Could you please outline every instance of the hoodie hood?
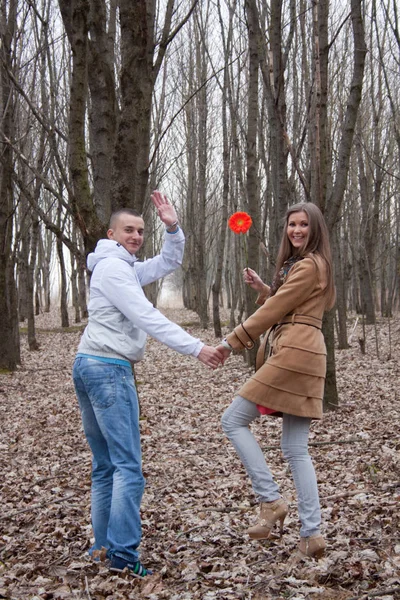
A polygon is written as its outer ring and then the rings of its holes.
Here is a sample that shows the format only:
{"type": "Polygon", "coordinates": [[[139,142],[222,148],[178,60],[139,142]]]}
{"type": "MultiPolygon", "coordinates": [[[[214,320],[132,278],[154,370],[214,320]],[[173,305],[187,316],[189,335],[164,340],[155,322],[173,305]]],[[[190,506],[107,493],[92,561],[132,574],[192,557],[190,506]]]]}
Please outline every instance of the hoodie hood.
{"type": "Polygon", "coordinates": [[[131,254],[119,243],[113,240],[105,239],[101,239],[97,244],[94,252],[89,254],[87,258],[87,266],[89,271],[93,271],[96,265],[102,260],[108,258],[116,258],[121,259],[131,265],[132,265],[138,260],[136,256],[131,254]]]}

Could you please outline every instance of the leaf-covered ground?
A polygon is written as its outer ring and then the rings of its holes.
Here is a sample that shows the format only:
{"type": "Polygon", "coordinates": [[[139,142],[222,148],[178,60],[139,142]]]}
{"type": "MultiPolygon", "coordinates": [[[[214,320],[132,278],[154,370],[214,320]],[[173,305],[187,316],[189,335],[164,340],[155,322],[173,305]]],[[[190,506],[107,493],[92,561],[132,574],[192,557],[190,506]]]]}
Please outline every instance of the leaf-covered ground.
{"type": "MultiPolygon", "coordinates": [[[[250,541],[245,530],[255,519],[254,497],[244,470],[221,430],[220,417],[249,371],[240,356],[233,356],[224,367],[212,372],[191,357],[183,357],[150,339],[145,360],[136,369],[143,417],[141,423],[144,468],[147,484],[142,507],[144,537],[141,548],[143,562],[157,573],[144,581],[108,572],[106,562],[94,563],[86,557],[90,541],[90,455],[82,431],[71,378],[71,367],[81,332],[59,332],[54,316],[44,315],[38,318],[40,351],[30,353],[22,336],[23,365],[14,375],[0,375],[0,503],[0,598],[41,600],[72,598],[91,600],[148,599],[303,599],[400,598],[400,518],[399,425],[400,319],[392,321],[390,336],[387,322],[378,324],[377,354],[373,328],[368,328],[367,355],[361,354],[356,335],[351,348],[337,352],[337,370],[341,404],[339,409],[312,426],[311,450],[318,476],[323,514],[323,532],[330,546],[324,560],[297,563],[293,558],[298,541],[299,526],[293,484],[279,449],[280,421],[264,417],[253,426],[290,507],[283,536],[264,543],[250,541]]],[[[167,315],[210,343],[216,342],[211,332],[200,331],[193,313],[169,310],[167,315]]]]}

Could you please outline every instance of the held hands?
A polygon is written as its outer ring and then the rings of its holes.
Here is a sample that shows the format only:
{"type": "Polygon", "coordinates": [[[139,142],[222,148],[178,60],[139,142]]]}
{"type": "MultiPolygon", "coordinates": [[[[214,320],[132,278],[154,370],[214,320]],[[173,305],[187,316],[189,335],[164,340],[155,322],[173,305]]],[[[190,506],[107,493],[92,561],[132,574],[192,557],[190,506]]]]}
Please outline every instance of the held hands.
{"type": "Polygon", "coordinates": [[[175,209],[170,203],[166,196],[159,191],[155,190],[151,195],[151,199],[153,203],[157,210],[158,215],[162,222],[168,227],[172,225],[178,221],[177,215],[175,209]]]}
{"type": "Polygon", "coordinates": [[[221,365],[224,365],[226,361],[229,357],[231,353],[231,350],[221,345],[217,345],[217,350],[223,355],[223,359],[221,361],[221,365]]]}
{"type": "Polygon", "coordinates": [[[202,363],[208,366],[213,369],[216,369],[219,365],[224,363],[225,359],[223,354],[221,351],[221,346],[217,347],[217,348],[210,346],[205,345],[202,349],[197,357],[202,363]]]}

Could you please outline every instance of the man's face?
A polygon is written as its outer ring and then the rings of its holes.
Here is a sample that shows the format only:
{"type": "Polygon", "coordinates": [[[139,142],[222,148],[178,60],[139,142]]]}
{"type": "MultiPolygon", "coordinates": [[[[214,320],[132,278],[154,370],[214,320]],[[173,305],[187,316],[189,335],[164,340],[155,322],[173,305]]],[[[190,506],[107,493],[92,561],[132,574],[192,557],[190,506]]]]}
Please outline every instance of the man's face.
{"type": "Polygon", "coordinates": [[[113,228],[107,231],[107,235],[108,239],[114,240],[120,244],[132,255],[136,254],[140,249],[143,244],[144,238],[144,223],[143,218],[122,213],[115,221],[113,228]]]}

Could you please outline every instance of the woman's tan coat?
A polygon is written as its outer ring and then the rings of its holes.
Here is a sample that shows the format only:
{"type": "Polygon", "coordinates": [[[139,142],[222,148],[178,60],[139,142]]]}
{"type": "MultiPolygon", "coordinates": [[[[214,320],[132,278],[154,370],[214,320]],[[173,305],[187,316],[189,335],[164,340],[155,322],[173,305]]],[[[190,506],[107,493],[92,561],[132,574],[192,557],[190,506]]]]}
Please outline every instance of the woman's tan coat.
{"type": "MultiPolygon", "coordinates": [[[[255,403],[269,408],[281,413],[285,413],[318,419],[322,418],[322,403],[326,371],[326,349],[323,335],[320,329],[323,315],[327,302],[324,292],[327,284],[325,263],[319,256],[309,255],[291,268],[285,281],[273,297],[259,298],[258,302],[265,300],[260,308],[226,337],[228,342],[235,350],[242,350],[246,347],[252,347],[258,337],[283,320],[292,322],[279,325],[273,330],[270,341],[271,353],[267,360],[255,373],[241,388],[237,394],[255,403]],[[300,323],[306,321],[315,325],[300,323]]],[[[259,352],[263,353],[262,345],[259,352]]]]}

